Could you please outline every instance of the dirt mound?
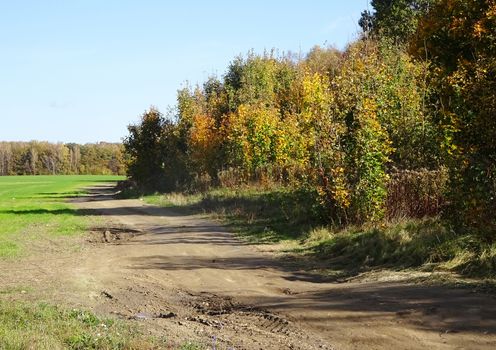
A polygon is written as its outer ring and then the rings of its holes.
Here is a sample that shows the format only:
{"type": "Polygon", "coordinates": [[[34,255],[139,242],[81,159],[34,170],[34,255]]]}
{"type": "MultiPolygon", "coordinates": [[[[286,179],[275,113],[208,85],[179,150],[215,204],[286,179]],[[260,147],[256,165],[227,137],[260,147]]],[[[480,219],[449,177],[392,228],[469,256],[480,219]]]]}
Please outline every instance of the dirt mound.
{"type": "Polygon", "coordinates": [[[90,232],[88,236],[88,241],[91,243],[113,243],[118,244],[122,242],[128,241],[139,235],[145,234],[140,230],[136,230],[128,228],[122,227],[107,227],[103,228],[99,227],[94,227],[90,232]]]}

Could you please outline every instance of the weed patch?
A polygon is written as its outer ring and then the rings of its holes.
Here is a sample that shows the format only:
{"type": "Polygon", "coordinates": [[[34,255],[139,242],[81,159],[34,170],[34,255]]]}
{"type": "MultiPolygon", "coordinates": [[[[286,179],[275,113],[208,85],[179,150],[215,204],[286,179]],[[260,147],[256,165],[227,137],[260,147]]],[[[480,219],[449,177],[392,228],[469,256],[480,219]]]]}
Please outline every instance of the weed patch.
{"type": "Polygon", "coordinates": [[[44,303],[32,304],[15,302],[15,303],[0,301],[0,344],[2,349],[117,349],[150,349],[154,348],[153,340],[147,341],[138,330],[114,319],[100,318],[90,312],[78,309],[66,310],[44,303]]]}

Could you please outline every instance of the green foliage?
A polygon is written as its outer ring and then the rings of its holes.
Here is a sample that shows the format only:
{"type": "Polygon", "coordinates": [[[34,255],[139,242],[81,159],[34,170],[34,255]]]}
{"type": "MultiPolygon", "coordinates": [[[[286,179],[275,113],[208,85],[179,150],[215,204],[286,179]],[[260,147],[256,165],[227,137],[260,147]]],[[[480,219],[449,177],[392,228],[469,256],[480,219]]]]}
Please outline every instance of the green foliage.
{"type": "Polygon", "coordinates": [[[335,73],[335,72],[339,67],[342,54],[340,51],[335,48],[330,47],[328,48],[323,48],[319,46],[316,46],[311,49],[307,55],[304,63],[305,65],[311,73],[318,73],[323,76],[328,74],[331,78],[335,73]]]}
{"type": "Polygon", "coordinates": [[[372,0],[371,4],[373,8],[373,12],[366,11],[362,12],[359,24],[365,33],[390,39],[397,43],[404,43],[408,41],[410,37],[414,34],[417,28],[419,19],[428,12],[429,7],[437,0],[372,0]]]}
{"type": "Polygon", "coordinates": [[[378,106],[376,98],[380,96],[381,87],[377,72],[370,73],[376,67],[377,57],[374,47],[370,52],[367,46],[356,46],[349,49],[348,57],[349,63],[344,65],[340,73],[332,83],[338,88],[333,89],[333,104],[331,111],[336,121],[342,124],[343,133],[340,138],[340,147],[344,152],[343,162],[345,170],[341,170],[346,178],[346,187],[349,191],[349,201],[348,220],[355,222],[361,222],[380,219],[383,215],[384,202],[386,194],[385,188],[387,177],[385,171],[391,150],[389,137],[379,119],[378,106]]]}
{"type": "Polygon", "coordinates": [[[438,130],[435,125],[430,111],[426,108],[426,104],[432,92],[427,83],[428,63],[415,61],[403,50],[389,44],[388,40],[379,43],[377,54],[378,58],[376,64],[377,70],[375,76],[377,89],[375,93],[378,107],[378,117],[389,135],[393,151],[390,158],[393,165],[400,169],[418,169],[422,168],[437,169],[443,163],[440,154],[438,130]]]}
{"type": "Polygon", "coordinates": [[[276,78],[278,71],[278,62],[272,57],[267,54],[261,57],[254,54],[250,53],[245,61],[241,56],[232,62],[225,77],[225,84],[229,99],[229,106],[231,111],[236,110],[240,104],[264,104],[269,107],[274,105],[274,97],[277,85],[276,78]]]}
{"type": "Polygon", "coordinates": [[[181,147],[181,136],[176,127],[170,120],[164,118],[162,114],[156,109],[152,107],[142,115],[140,123],[128,126],[129,133],[128,137],[124,140],[124,146],[128,156],[128,175],[134,179],[139,179],[138,183],[141,190],[145,191],[168,190],[177,186],[178,182],[185,174],[180,153],[185,146],[181,147]]]}
{"type": "Polygon", "coordinates": [[[228,157],[232,166],[239,166],[251,172],[255,172],[256,170],[268,165],[280,166],[282,167],[299,161],[298,155],[300,143],[302,142],[296,130],[292,129],[296,121],[289,118],[283,121],[276,109],[241,105],[236,112],[230,115],[226,122],[224,131],[227,136],[227,140],[226,144],[228,157]]]}
{"type": "Polygon", "coordinates": [[[316,137],[314,162],[317,173],[317,187],[323,202],[328,208],[330,216],[336,223],[359,222],[382,219],[384,213],[384,202],[386,198],[387,170],[390,165],[404,169],[436,166],[437,148],[432,136],[436,132],[429,119],[422,110],[424,92],[421,78],[422,66],[411,61],[403,51],[383,43],[365,41],[352,44],[345,53],[340,69],[336,71],[330,81],[317,75],[304,80],[304,100],[303,120],[312,120],[316,137]]]}

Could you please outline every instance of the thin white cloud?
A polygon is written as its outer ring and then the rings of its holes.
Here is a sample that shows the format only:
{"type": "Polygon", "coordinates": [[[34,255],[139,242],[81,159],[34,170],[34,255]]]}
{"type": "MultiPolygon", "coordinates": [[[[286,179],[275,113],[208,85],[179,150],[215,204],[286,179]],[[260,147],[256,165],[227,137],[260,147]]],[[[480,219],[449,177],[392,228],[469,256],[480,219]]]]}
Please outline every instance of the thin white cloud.
{"type": "Polygon", "coordinates": [[[62,103],[55,101],[53,101],[49,103],[49,107],[53,109],[64,109],[68,107],[70,105],[66,102],[62,102],[62,103]]]}

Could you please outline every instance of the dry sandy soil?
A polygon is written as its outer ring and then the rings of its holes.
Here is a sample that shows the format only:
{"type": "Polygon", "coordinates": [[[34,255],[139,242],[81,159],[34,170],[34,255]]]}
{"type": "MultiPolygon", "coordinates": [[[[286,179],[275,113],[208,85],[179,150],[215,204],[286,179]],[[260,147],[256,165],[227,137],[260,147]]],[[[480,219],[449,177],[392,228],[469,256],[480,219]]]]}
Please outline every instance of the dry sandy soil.
{"type": "Polygon", "coordinates": [[[31,286],[35,296],[73,306],[89,308],[100,314],[111,314],[138,322],[153,335],[166,335],[170,349],[186,340],[196,341],[219,349],[496,349],[496,300],[493,295],[481,294],[468,289],[412,284],[388,278],[361,279],[338,283],[329,281],[237,239],[218,225],[198,215],[185,215],[175,211],[148,205],[139,200],[116,200],[108,189],[96,189],[88,196],[75,201],[82,213],[95,216],[97,227],[82,250],[72,251],[62,242],[53,241],[19,266],[0,266],[0,282],[5,286],[31,286]]]}

